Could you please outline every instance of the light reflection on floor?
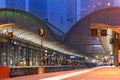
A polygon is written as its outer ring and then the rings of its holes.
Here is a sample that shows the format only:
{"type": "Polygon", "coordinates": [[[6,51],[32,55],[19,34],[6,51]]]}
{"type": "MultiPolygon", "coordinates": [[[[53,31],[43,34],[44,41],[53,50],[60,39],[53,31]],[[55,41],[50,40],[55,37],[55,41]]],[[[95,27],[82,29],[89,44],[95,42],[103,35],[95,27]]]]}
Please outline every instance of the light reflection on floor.
{"type": "Polygon", "coordinates": [[[39,80],[59,80],[70,77],[78,75],[84,73],[92,71],[97,69],[104,68],[102,67],[99,67],[95,68],[82,71],[70,73],[69,74],[65,74],[57,76],[47,78],[41,79],[39,80]]]}

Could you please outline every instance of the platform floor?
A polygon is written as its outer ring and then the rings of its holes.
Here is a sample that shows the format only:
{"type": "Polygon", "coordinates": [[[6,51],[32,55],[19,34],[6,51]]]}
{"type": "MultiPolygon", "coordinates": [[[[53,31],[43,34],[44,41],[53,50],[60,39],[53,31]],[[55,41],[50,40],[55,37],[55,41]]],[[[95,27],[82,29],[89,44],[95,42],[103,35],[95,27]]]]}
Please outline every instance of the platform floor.
{"type": "Polygon", "coordinates": [[[120,67],[116,67],[104,66],[106,67],[102,67],[90,68],[82,69],[67,71],[54,72],[41,74],[42,75],[35,75],[23,76],[17,77],[6,79],[3,80],[120,80],[120,67]]]}

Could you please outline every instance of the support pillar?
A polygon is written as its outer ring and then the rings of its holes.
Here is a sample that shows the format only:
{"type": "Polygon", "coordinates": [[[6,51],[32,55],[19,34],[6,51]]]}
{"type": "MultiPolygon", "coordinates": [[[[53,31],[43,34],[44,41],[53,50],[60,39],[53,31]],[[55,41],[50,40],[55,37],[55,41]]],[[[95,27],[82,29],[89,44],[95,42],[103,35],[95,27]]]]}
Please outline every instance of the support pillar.
{"type": "Polygon", "coordinates": [[[39,30],[40,40],[40,66],[41,66],[45,65],[43,63],[43,57],[44,59],[43,52],[43,40],[44,32],[44,28],[40,28],[39,30]]]}
{"type": "Polygon", "coordinates": [[[43,66],[43,56],[44,58],[43,53],[43,37],[41,35],[40,39],[41,43],[40,48],[40,66],[43,66]]]}

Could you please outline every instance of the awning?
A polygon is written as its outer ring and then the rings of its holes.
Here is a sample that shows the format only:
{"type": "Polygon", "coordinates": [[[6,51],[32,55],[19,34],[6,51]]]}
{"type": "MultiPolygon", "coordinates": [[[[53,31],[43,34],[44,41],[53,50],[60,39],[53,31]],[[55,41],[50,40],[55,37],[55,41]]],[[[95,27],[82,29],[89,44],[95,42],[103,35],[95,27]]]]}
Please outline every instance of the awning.
{"type": "MultiPolygon", "coordinates": [[[[13,32],[13,36],[15,36],[12,38],[16,37],[21,40],[23,39],[24,40],[29,41],[36,44],[40,45],[41,44],[40,41],[40,36],[32,31],[25,28],[21,26],[14,23],[10,23],[8,24],[1,24],[0,27],[0,33],[5,34],[7,34],[7,32],[13,32]]],[[[77,51],[70,48],[62,44],[63,43],[56,42],[47,38],[43,37],[43,46],[51,49],[65,54],[72,55],[80,57],[84,57],[77,52],[77,51]]]]}

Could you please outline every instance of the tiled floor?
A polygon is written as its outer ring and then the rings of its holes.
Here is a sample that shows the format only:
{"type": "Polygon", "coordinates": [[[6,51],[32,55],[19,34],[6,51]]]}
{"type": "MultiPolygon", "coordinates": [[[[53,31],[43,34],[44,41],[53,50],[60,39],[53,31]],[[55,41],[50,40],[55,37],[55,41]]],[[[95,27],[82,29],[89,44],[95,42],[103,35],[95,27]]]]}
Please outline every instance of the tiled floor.
{"type": "Polygon", "coordinates": [[[6,79],[4,80],[120,80],[120,68],[118,67],[96,67],[98,68],[93,68],[81,69],[77,70],[65,71],[57,72],[47,73],[39,75],[33,75],[25,76],[17,77],[6,79]]]}

